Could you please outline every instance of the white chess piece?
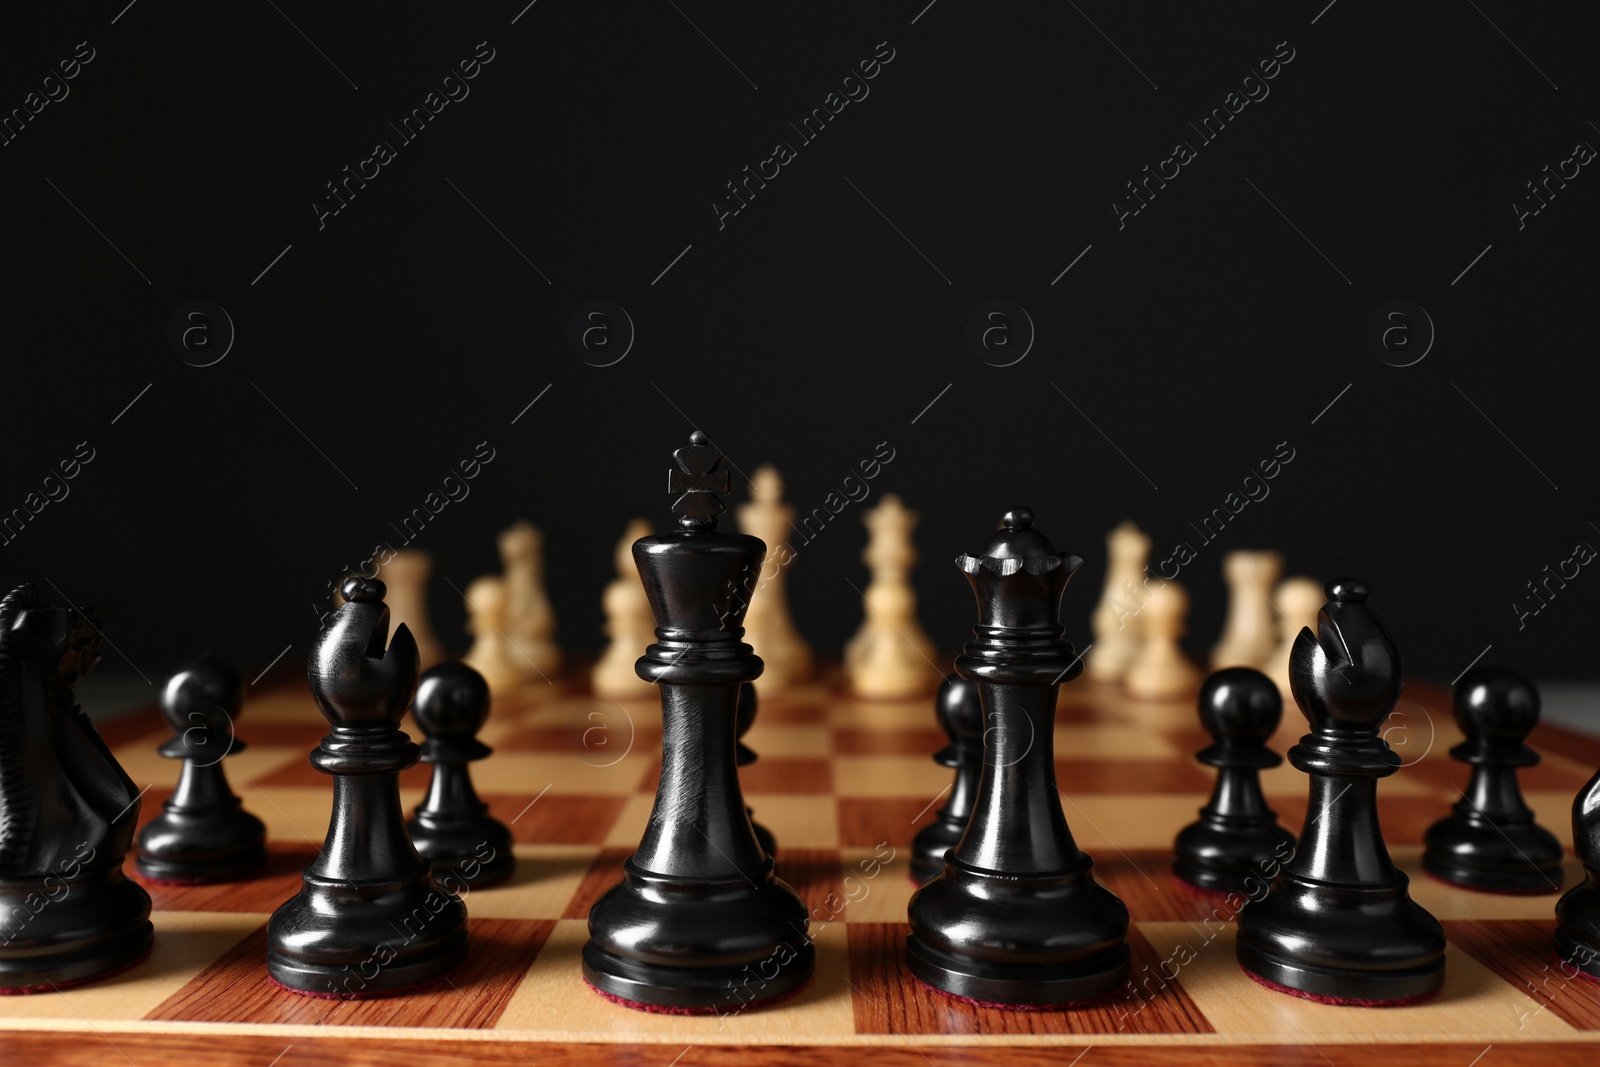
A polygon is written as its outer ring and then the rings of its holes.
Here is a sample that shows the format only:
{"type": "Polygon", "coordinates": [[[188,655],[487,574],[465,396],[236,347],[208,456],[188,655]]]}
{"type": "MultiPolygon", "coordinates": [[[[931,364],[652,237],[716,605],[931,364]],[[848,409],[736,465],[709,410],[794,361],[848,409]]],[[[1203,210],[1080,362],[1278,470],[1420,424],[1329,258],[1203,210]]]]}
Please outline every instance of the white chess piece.
{"type": "Polygon", "coordinates": [[[1279,643],[1277,618],[1271,598],[1282,575],[1284,563],[1281,553],[1270,551],[1232,551],[1224,556],[1223,569],[1230,597],[1223,637],[1212,652],[1211,665],[1212,671],[1235,666],[1244,666],[1261,669],[1267,665],[1279,643]]]}
{"type": "Polygon", "coordinates": [[[503,628],[512,653],[511,658],[527,682],[547,683],[560,672],[562,655],[554,640],[555,618],[544,584],[544,570],[541,532],[529,522],[519,521],[501,533],[498,540],[506,586],[506,619],[503,628]]]}
{"type": "Polygon", "coordinates": [[[795,510],[782,502],[783,484],[778,470],[765,464],[753,473],[751,500],[737,508],[738,525],[743,533],[758,537],[768,545],[767,557],[751,588],[745,592],[749,602],[744,624],[746,640],[766,664],[759,683],[764,694],[785,690],[807,681],[812,675],[812,653],[794,625],[786,599],[786,563],[791,556],[786,548],[795,510]]]}
{"type": "Polygon", "coordinates": [[[1165,700],[1178,698],[1196,692],[1203,673],[1184,654],[1178,642],[1184,631],[1184,623],[1189,607],[1189,597],[1181,585],[1174,581],[1168,581],[1149,597],[1142,610],[1145,641],[1122,681],[1129,697],[1145,700],[1165,700]]]}
{"type": "Polygon", "coordinates": [[[444,660],[445,654],[431,627],[428,615],[426,589],[433,565],[431,556],[425,551],[414,549],[396,551],[388,561],[379,564],[376,577],[386,585],[385,604],[389,611],[391,632],[404,623],[417,643],[421,667],[425,669],[444,660]]]}
{"type": "Polygon", "coordinates": [[[606,588],[602,598],[609,643],[590,673],[594,696],[611,700],[653,699],[657,692],[656,686],[639,678],[634,664],[654,638],[655,621],[632,554],[632,543],[652,533],[650,523],[636,518],[629,525],[617,546],[615,557],[617,576],[606,588]]]}
{"type": "Polygon", "coordinates": [[[1111,682],[1121,681],[1137,654],[1143,639],[1142,607],[1150,593],[1146,592],[1145,575],[1152,540],[1131,521],[1123,521],[1106,538],[1108,564],[1104,589],[1091,618],[1094,642],[1086,657],[1085,674],[1092,680],[1111,682]]]}
{"type": "Polygon", "coordinates": [[[935,649],[916,619],[916,595],[910,583],[910,570],[918,558],[910,536],[919,519],[916,513],[905,508],[897,495],[889,494],[862,518],[869,531],[869,545],[862,555],[873,575],[864,594],[864,623],[845,647],[845,668],[855,694],[874,699],[910,699],[931,693],[942,677],[934,663],[935,649]]]}
{"type": "Polygon", "coordinates": [[[469,617],[466,629],[475,638],[463,661],[477,670],[485,679],[492,695],[499,696],[515,691],[523,683],[523,673],[514,662],[515,658],[503,635],[509,597],[504,579],[490,574],[470,582],[464,596],[469,617]]]}
{"type": "Polygon", "coordinates": [[[1318,614],[1327,599],[1321,582],[1304,576],[1286,579],[1277,587],[1275,598],[1279,628],[1279,642],[1264,670],[1278,686],[1286,707],[1295,707],[1289,684],[1289,662],[1294,641],[1302,628],[1310,628],[1315,634],[1318,614]]]}

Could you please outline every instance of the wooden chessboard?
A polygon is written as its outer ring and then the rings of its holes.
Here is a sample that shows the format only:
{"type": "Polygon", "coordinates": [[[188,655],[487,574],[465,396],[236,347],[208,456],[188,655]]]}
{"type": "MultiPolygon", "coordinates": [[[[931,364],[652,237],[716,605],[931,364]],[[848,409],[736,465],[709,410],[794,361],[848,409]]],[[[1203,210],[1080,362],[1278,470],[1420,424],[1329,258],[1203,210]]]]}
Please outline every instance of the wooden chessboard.
{"type": "MultiPolygon", "coordinates": [[[[1432,1002],[1383,1010],[1325,1006],[1266,991],[1239,971],[1227,903],[1184,886],[1170,874],[1170,841],[1204,801],[1211,779],[1191,756],[1204,742],[1192,703],[1140,704],[1081,680],[1063,687],[1055,741],[1065,812],[1098,877],[1129,905],[1136,989],[1072,1013],[1005,1013],[945,1000],[914,980],[903,964],[910,839],[940,805],[950,774],[928,758],[943,744],[927,700],[898,705],[852,701],[825,686],[765,700],[748,740],[762,758],[741,773],[748,801],[779,841],[778,871],[813,908],[817,974],[800,994],[767,1008],[715,1018],[643,1014],[609,1004],[583,984],[578,963],[590,903],[615,880],[648,819],[659,760],[659,707],[601,702],[562,684],[498,703],[483,738],[498,751],[473,769],[480,792],[515,834],[518,869],[510,883],[469,892],[471,959],[446,985],[389,999],[338,1001],[302,998],[269,986],[264,969],[267,917],[292,894],[324,836],[331,790],[305,757],[325,731],[302,683],[252,696],[239,727],[250,748],[227,760],[233,785],[269,828],[271,864],[256,880],[207,888],[152,885],[157,943],[150,959],[120,976],[64,992],[0,999],[0,1063],[194,1063],[267,1067],[345,1061],[414,1067],[425,1064],[822,1064],[870,1059],[883,1067],[953,1063],[1100,1065],[1157,1062],[1333,1065],[1402,1062],[1459,1067],[1593,1062],[1600,1053],[1600,983],[1563,973],[1552,946],[1554,895],[1476,895],[1435,881],[1418,867],[1423,830],[1458,798],[1467,770],[1446,755],[1459,738],[1442,689],[1409,686],[1386,732],[1407,765],[1380,786],[1382,824],[1394,859],[1411,875],[1413,895],[1443,921],[1449,936],[1447,984],[1432,1002]]],[[[1546,724],[1533,738],[1545,761],[1522,775],[1529,803],[1570,848],[1570,801],[1600,761],[1600,743],[1546,724]]],[[[165,736],[154,711],[112,721],[104,734],[144,795],[143,818],[159,813],[177,768],[154,753],[165,736]]],[[[1267,794],[1289,828],[1300,825],[1306,780],[1286,765],[1264,775],[1267,794]]],[[[407,810],[422,796],[426,766],[401,778],[407,810]]],[[[1275,746],[1284,751],[1304,725],[1291,708],[1275,746]]],[[[1569,858],[1567,885],[1583,875],[1569,858]]]]}

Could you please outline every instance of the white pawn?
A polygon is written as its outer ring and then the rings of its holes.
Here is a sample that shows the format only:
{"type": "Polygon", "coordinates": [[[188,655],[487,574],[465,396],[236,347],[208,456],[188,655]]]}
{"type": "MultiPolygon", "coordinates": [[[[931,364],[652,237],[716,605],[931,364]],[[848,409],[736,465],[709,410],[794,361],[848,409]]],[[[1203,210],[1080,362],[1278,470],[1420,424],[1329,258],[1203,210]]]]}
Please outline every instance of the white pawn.
{"type": "Polygon", "coordinates": [[[634,667],[637,659],[654,639],[655,620],[632,555],[632,543],[652,533],[650,523],[636,518],[629,525],[617,546],[615,557],[617,576],[606,588],[603,595],[603,606],[609,643],[593,667],[591,675],[592,691],[596,697],[612,700],[648,699],[655,696],[657,687],[638,677],[634,667]]]}
{"type": "Polygon", "coordinates": [[[1290,657],[1294,641],[1303,628],[1310,628],[1315,634],[1318,614],[1327,599],[1322,583],[1308,577],[1293,577],[1283,581],[1276,589],[1275,603],[1279,619],[1279,642],[1264,671],[1277,684],[1285,704],[1292,707],[1294,703],[1289,684],[1289,671],[1290,657]]]}
{"type": "Polygon", "coordinates": [[[1184,654],[1177,641],[1184,631],[1184,623],[1189,607],[1189,597],[1181,585],[1170,580],[1151,595],[1142,609],[1145,639],[1142,647],[1124,677],[1124,687],[1130,697],[1145,700],[1165,700],[1178,698],[1193,693],[1200,684],[1202,673],[1184,654]]]}
{"type": "Polygon", "coordinates": [[[845,647],[845,666],[853,691],[862,697],[887,700],[910,699],[931,693],[942,677],[933,663],[935,649],[916,619],[916,598],[909,574],[918,557],[910,537],[919,517],[904,507],[897,495],[887,494],[879,505],[864,514],[863,522],[869,529],[869,545],[862,555],[873,574],[864,594],[864,622],[845,647]]]}
{"type": "Polygon", "coordinates": [[[1280,642],[1274,606],[1270,598],[1282,575],[1284,561],[1281,553],[1270,551],[1233,551],[1224,556],[1223,571],[1230,593],[1229,607],[1222,639],[1212,652],[1211,665],[1212,671],[1235,666],[1244,666],[1260,669],[1267,665],[1280,642]]]}
{"type": "Polygon", "coordinates": [[[547,683],[560,672],[562,656],[554,641],[555,617],[545,589],[541,531],[528,522],[519,521],[501,533],[498,539],[506,587],[505,638],[524,681],[547,683]]]}
{"type": "Polygon", "coordinates": [[[768,693],[791,688],[810,679],[812,672],[812,652],[795,628],[786,599],[786,564],[791,556],[786,547],[795,510],[782,502],[783,482],[777,469],[765,464],[753,472],[751,500],[737,508],[738,525],[743,533],[758,537],[769,545],[765,564],[750,588],[741,592],[749,601],[745,622],[745,639],[766,664],[761,679],[761,692],[768,693]]]}
{"type": "Polygon", "coordinates": [[[385,603],[389,612],[391,632],[404,623],[417,643],[421,667],[425,669],[444,660],[445,654],[431,627],[428,616],[426,589],[432,566],[432,557],[423,550],[407,549],[395,552],[388,561],[379,564],[376,576],[386,586],[385,603]]]}
{"type": "Polygon", "coordinates": [[[1102,596],[1091,617],[1094,643],[1086,658],[1085,671],[1089,679],[1110,682],[1120,681],[1137,654],[1142,643],[1143,626],[1141,609],[1144,602],[1143,583],[1151,546],[1151,538],[1130,521],[1123,521],[1107,535],[1108,566],[1102,596]]]}
{"type": "Polygon", "coordinates": [[[504,580],[498,576],[487,575],[470,582],[465,594],[465,602],[469,617],[466,629],[474,638],[473,644],[462,661],[477,670],[485,679],[492,695],[500,696],[514,691],[522,685],[523,675],[504,637],[508,594],[504,580]]]}

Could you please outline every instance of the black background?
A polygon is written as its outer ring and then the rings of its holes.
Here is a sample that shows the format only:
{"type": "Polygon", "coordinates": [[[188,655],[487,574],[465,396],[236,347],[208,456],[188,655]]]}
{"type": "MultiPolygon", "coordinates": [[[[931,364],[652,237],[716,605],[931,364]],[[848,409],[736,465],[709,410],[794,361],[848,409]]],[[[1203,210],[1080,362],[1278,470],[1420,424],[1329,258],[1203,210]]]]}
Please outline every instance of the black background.
{"type": "MultiPolygon", "coordinates": [[[[1220,559],[1228,548],[1279,547],[1294,574],[1363,576],[1414,673],[1448,681],[1483,651],[1544,678],[1593,676],[1591,626],[1600,580],[1586,568],[1520,629],[1512,601],[1583,539],[1600,546],[1593,443],[1596,166],[1588,166],[1520,230],[1511,201],[1581,141],[1598,146],[1594,18],[1586,5],[1356,0],[1230,4],[894,2],[878,4],[538,3],[393,5],[117,1],[61,6],[0,33],[0,108],[12,109],[84,40],[96,56],[0,153],[5,373],[0,511],[10,512],[85,440],[96,458],[0,552],[0,577],[99,606],[119,659],[153,677],[204,646],[252,668],[305,656],[328,579],[357,564],[483,440],[496,457],[416,542],[435,555],[434,624],[446,641],[465,645],[456,588],[498,565],[493,534],[522,515],[546,530],[549,584],[567,649],[597,650],[614,542],[634,514],[667,524],[669,453],[699,426],[743,473],[777,463],[796,507],[809,512],[884,441],[895,455],[871,489],[898,492],[922,515],[917,583],[925,629],[952,650],[973,622],[970,593],[948,560],[981,545],[1006,506],[1026,501],[1057,545],[1088,558],[1063,605],[1070,637],[1082,645],[1104,570],[1104,532],[1128,516],[1154,534],[1158,560],[1190,541],[1191,649],[1210,648],[1226,606],[1220,559]],[[1111,201],[1282,43],[1295,58],[1121,230],[1111,201]],[[1365,344],[1368,315],[1396,298],[1426,307],[1439,338],[1421,363],[1396,369],[1365,344]],[[967,317],[991,298],[1024,306],[1038,337],[1021,363],[990,367],[966,346],[967,317]],[[638,338],[619,364],[588,366],[566,344],[567,316],[591,298],[626,307],[638,338]],[[220,364],[189,367],[166,344],[167,318],[191,298],[224,306],[238,337],[220,364]],[[1209,546],[1189,530],[1286,440],[1296,458],[1209,546]],[[895,56],[811,145],[789,131],[883,41],[895,56]],[[389,130],[481,43],[495,56],[411,144],[389,130]],[[783,139],[798,157],[720,230],[712,201],[783,139]],[[398,157],[320,230],[312,204],[382,139],[398,157]]],[[[834,653],[860,620],[862,505],[852,504],[799,554],[789,585],[799,627],[820,650],[834,653]]]]}

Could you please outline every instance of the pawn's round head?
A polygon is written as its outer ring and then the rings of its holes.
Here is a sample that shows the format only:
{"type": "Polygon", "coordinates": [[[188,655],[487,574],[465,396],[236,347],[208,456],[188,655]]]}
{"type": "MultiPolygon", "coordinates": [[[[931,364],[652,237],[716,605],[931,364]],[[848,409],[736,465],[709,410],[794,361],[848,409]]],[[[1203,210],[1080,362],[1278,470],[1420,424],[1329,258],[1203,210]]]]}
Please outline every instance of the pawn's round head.
{"type": "Polygon", "coordinates": [[[1271,737],[1282,719],[1282,698],[1275,683],[1260,671],[1246,667],[1234,667],[1216,671],[1206,678],[1199,695],[1199,710],[1202,725],[1210,735],[1220,741],[1264,741],[1271,737]]]}
{"type": "Polygon", "coordinates": [[[486,681],[477,670],[461,662],[444,662],[422,672],[413,707],[413,717],[427,736],[472,736],[485,724],[489,713],[490,695],[486,681]]]}
{"type": "Polygon", "coordinates": [[[1537,688],[1523,676],[1505,667],[1489,665],[1474,668],[1459,681],[1454,691],[1453,705],[1456,722],[1468,738],[1518,745],[1530,734],[1539,721],[1540,699],[1537,688]]]}
{"type": "Polygon", "coordinates": [[[980,738],[983,733],[983,714],[979,689],[977,683],[951,672],[941,685],[936,696],[936,713],[941,726],[951,738],[980,738]]]}
{"type": "Polygon", "coordinates": [[[173,729],[180,732],[198,727],[208,732],[229,733],[242,705],[242,679],[233,667],[209,654],[181,668],[168,679],[161,693],[160,704],[164,717],[173,729]]]}

